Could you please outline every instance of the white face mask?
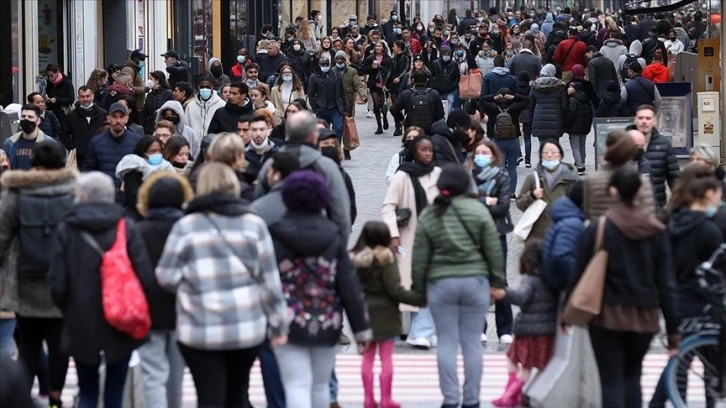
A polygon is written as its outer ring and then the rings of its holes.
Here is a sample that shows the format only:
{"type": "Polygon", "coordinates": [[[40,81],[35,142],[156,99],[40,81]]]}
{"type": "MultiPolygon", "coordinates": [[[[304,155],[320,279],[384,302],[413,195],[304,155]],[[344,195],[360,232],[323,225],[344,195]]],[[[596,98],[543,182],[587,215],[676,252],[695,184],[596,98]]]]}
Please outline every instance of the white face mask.
{"type": "Polygon", "coordinates": [[[255,140],[253,139],[250,140],[250,144],[253,148],[254,149],[261,149],[267,146],[268,142],[268,137],[266,136],[264,140],[259,144],[255,143],[255,140]]]}
{"type": "Polygon", "coordinates": [[[295,44],[294,46],[293,44],[293,49],[296,51],[300,51],[301,49],[301,45],[297,44],[295,44]]]}

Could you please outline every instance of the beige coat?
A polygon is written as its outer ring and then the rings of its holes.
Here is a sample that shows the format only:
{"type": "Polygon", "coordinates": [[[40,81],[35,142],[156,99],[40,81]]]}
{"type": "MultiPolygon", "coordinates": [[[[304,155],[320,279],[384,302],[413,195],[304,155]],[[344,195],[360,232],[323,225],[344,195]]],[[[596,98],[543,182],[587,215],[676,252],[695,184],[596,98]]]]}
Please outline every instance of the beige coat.
{"type": "MultiPolygon", "coordinates": [[[[397,262],[402,286],[407,289],[411,289],[412,281],[412,256],[414,240],[418,218],[416,211],[415,195],[413,185],[407,173],[399,171],[394,174],[386,194],[382,207],[382,220],[389,228],[392,238],[400,237],[400,246],[404,248],[405,254],[397,253],[397,262]],[[396,208],[410,208],[413,214],[407,226],[398,228],[395,213],[396,208]]],[[[439,191],[436,186],[441,170],[438,166],[431,173],[418,179],[426,192],[429,204],[438,196],[439,191]]],[[[400,309],[404,311],[418,310],[402,304],[400,309]]]]}
{"type": "Polygon", "coordinates": [[[304,90],[294,91],[296,90],[291,91],[290,100],[286,101],[283,101],[283,94],[280,86],[277,85],[272,87],[271,94],[270,98],[276,110],[284,114],[286,108],[285,104],[289,104],[296,99],[300,98],[305,99],[305,94],[304,90]]]}

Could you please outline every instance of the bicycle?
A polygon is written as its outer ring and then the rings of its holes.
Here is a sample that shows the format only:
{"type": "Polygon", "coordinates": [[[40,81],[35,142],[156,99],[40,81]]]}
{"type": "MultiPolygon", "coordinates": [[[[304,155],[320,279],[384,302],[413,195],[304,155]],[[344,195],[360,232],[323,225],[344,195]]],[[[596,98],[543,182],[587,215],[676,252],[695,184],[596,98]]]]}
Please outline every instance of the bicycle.
{"type": "Polygon", "coordinates": [[[696,271],[700,288],[708,302],[703,317],[683,320],[680,329],[684,339],[675,356],[671,357],[666,368],[666,386],[668,397],[675,408],[687,407],[688,391],[688,383],[703,383],[706,395],[706,407],[714,407],[717,403],[726,401],[726,244],[722,244],[712,255],[710,259],[699,266],[696,271]]]}

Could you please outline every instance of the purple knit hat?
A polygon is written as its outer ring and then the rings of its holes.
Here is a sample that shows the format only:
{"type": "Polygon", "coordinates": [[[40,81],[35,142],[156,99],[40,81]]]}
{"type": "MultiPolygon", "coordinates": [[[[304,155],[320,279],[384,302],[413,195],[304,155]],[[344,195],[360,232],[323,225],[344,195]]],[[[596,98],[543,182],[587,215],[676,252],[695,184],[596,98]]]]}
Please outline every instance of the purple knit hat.
{"type": "Polygon", "coordinates": [[[294,172],[284,179],[282,191],[282,198],[284,203],[289,211],[307,214],[314,214],[319,213],[329,205],[331,198],[331,192],[326,180],[323,176],[311,170],[303,170],[294,172]]]}

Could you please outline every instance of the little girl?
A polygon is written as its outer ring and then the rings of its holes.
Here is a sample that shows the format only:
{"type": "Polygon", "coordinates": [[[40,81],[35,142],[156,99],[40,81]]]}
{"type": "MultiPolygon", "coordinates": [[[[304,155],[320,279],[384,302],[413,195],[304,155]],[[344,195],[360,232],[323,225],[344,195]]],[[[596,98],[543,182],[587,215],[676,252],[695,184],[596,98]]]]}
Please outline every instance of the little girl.
{"type": "Polygon", "coordinates": [[[519,286],[515,289],[497,289],[493,295],[494,299],[504,298],[521,307],[521,311],[514,321],[514,340],[507,353],[509,378],[503,395],[492,402],[495,407],[512,407],[519,406],[522,401],[521,390],[528,379],[532,368],[543,370],[552,356],[556,328],[557,300],[555,294],[546,284],[539,274],[542,268],[542,256],[541,241],[535,239],[527,241],[520,259],[520,271],[522,275],[519,286]]]}
{"type": "Polygon", "coordinates": [[[391,395],[393,375],[393,363],[392,358],[395,340],[402,332],[401,315],[399,311],[399,302],[417,306],[425,306],[425,297],[403,289],[400,283],[400,277],[394,253],[389,249],[391,242],[390,230],[383,222],[369,221],[364,225],[360,236],[350,255],[353,263],[357,270],[359,279],[366,298],[373,336],[373,341],[367,350],[363,351],[361,373],[365,397],[364,408],[378,408],[374,398],[373,381],[373,367],[377,349],[381,360],[380,386],[381,408],[399,408],[400,404],[393,401],[391,395]]]}

